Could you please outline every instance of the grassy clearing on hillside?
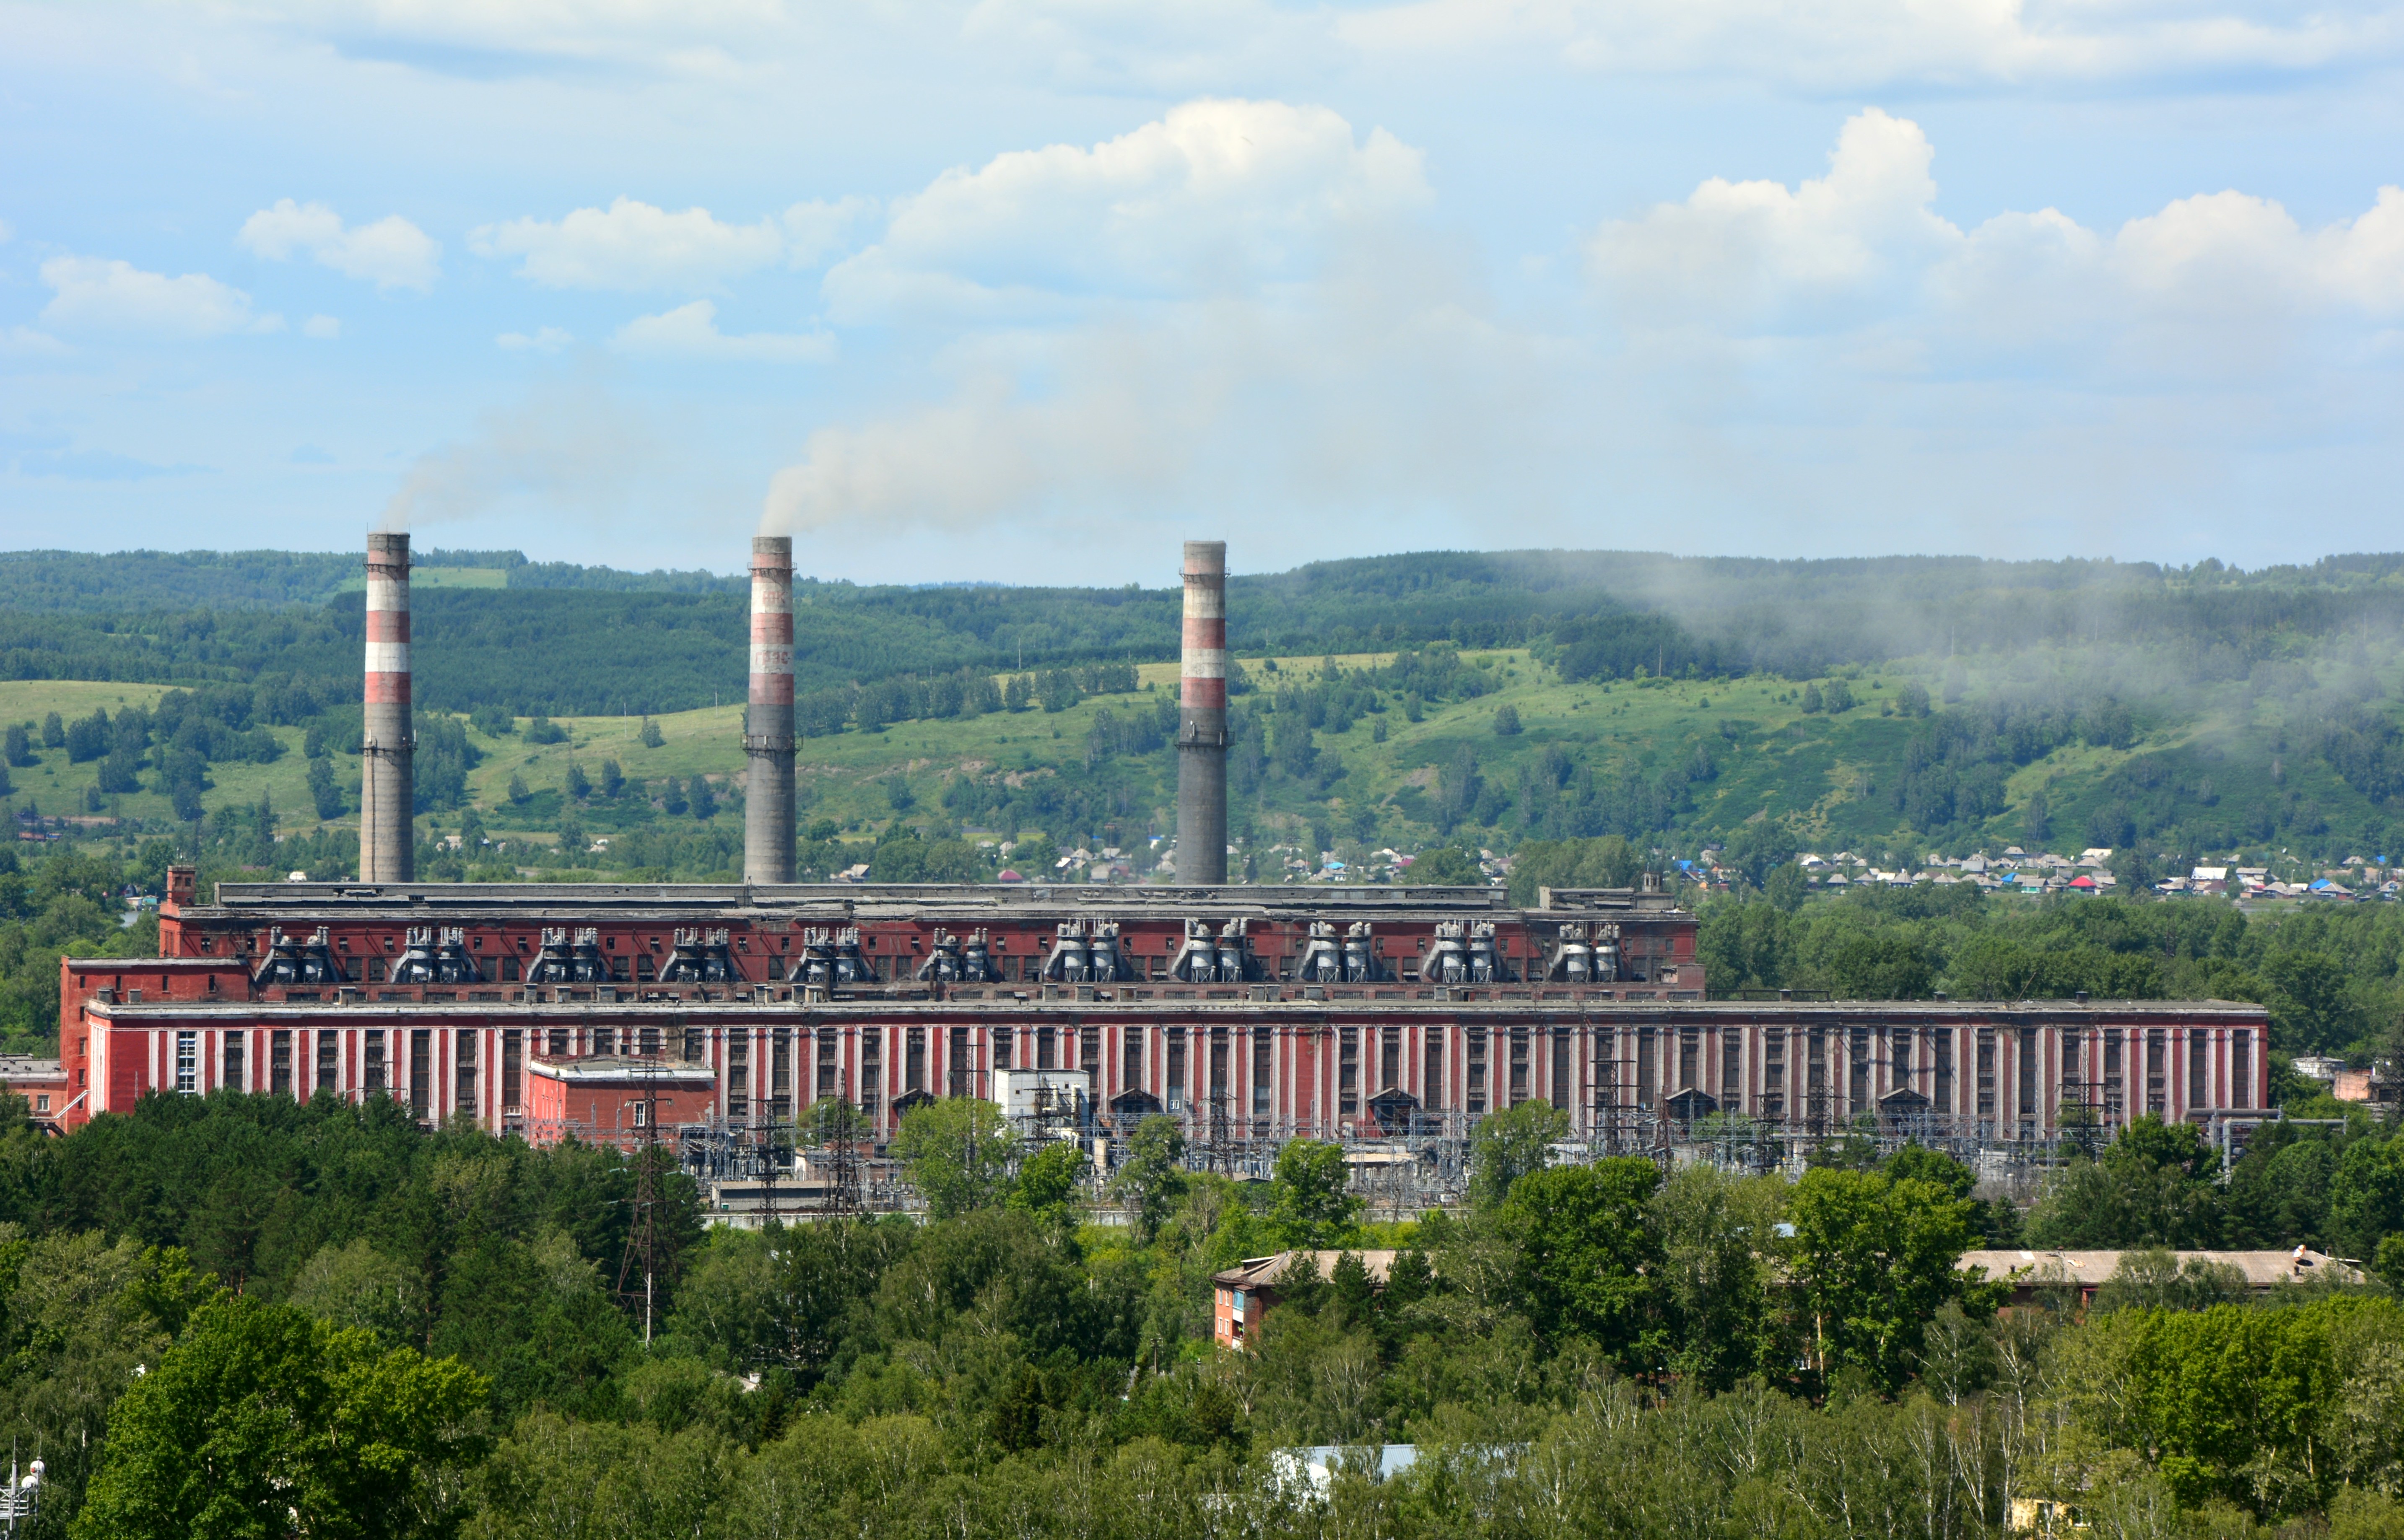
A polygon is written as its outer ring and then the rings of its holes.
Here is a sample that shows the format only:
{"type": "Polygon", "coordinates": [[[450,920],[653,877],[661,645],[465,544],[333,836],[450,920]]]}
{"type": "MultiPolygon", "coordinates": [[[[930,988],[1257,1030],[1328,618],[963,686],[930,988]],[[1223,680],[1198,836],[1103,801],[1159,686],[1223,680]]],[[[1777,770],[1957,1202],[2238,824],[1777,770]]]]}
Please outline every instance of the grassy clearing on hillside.
{"type": "MultiPolygon", "coordinates": [[[[307,792],[302,730],[296,728],[270,728],[287,752],[274,764],[224,763],[212,766],[206,805],[255,804],[264,790],[288,827],[315,827],[307,792]]],[[[39,721],[53,710],[68,722],[91,715],[96,708],[113,713],[124,705],[153,707],[169,687],[152,685],[62,681],[0,681],[0,725],[39,721]]],[[[13,805],[21,811],[29,799],[45,815],[86,816],[88,794],[97,781],[98,763],[70,764],[64,748],[37,748],[38,765],[8,769],[13,805]]],[[[103,812],[164,826],[175,822],[168,798],[152,788],[139,794],[105,798],[103,812]]],[[[355,782],[358,773],[356,756],[346,771],[355,782]]],[[[156,776],[144,776],[147,789],[156,776]]]]}

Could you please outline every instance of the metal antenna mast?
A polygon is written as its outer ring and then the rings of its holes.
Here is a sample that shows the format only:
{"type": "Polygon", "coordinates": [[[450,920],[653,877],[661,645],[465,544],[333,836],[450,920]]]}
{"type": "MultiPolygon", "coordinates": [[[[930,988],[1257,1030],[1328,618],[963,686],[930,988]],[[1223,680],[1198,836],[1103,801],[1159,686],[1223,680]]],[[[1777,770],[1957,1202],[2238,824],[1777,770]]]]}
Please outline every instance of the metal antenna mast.
{"type": "Polygon", "coordinates": [[[1229,1094],[1222,1088],[1215,1088],[1209,1095],[1205,1141],[1205,1170],[1233,1176],[1235,1152],[1232,1128],[1228,1111],[1229,1094]]]}
{"type": "Polygon", "coordinates": [[[627,1297],[629,1279],[639,1264],[642,1279],[644,1341],[648,1347],[652,1340],[656,1280],[661,1246],[657,1222],[660,1199],[657,1172],[658,1085],[656,1057],[641,1060],[641,1099],[635,1104],[641,1139],[636,1151],[636,1186],[632,1221],[618,1283],[620,1297],[627,1297]]]}
{"type": "Polygon", "coordinates": [[[18,1461],[19,1448],[18,1441],[12,1438],[11,1464],[6,1492],[0,1494],[0,1518],[5,1518],[7,1535],[18,1534],[21,1522],[30,1523],[38,1514],[42,1480],[47,1468],[38,1455],[21,1478],[18,1461]]]}
{"type": "Polygon", "coordinates": [[[857,1214],[862,1207],[861,1180],[857,1149],[853,1137],[849,1103],[839,1103],[836,1136],[833,1142],[832,1186],[829,1196],[830,1207],[838,1214],[857,1214]]]}
{"type": "Polygon", "coordinates": [[[767,1114],[756,1131],[756,1144],[762,1191],[763,1223],[772,1226],[782,1224],[776,1184],[778,1176],[779,1145],[776,1132],[776,1101],[770,1100],[767,1114]]]}

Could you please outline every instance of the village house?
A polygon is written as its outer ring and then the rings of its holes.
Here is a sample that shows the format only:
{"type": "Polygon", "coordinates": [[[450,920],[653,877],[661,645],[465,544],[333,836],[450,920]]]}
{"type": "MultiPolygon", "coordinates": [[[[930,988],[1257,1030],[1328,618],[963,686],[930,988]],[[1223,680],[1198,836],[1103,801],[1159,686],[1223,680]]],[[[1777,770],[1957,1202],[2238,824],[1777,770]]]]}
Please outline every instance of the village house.
{"type": "MultiPolygon", "coordinates": [[[[1298,1260],[1314,1267],[1322,1281],[1332,1280],[1339,1258],[1348,1254],[1338,1250],[1284,1251],[1272,1256],[1244,1259],[1236,1267],[1214,1275],[1214,1338],[1223,1348],[1241,1348],[1259,1330],[1267,1312],[1279,1301],[1278,1283],[1298,1260]]],[[[1397,1252],[1391,1250],[1368,1250],[1350,1253],[1360,1258],[1374,1290],[1384,1290],[1397,1252]]]]}

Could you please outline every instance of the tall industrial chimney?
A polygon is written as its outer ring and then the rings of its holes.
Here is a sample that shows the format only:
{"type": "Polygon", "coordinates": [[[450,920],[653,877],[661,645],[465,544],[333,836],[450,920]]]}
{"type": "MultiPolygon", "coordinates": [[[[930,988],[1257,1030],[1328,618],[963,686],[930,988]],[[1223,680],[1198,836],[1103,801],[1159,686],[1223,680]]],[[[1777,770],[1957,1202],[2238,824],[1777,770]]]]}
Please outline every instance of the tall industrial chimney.
{"type": "Polygon", "coordinates": [[[1183,548],[1183,608],[1179,755],[1177,874],[1181,883],[1217,885],[1226,881],[1226,675],[1225,544],[1218,541],[1187,541],[1183,548]]]}
{"type": "Polygon", "coordinates": [[[410,536],[406,534],[370,533],[366,561],[363,766],[360,876],[368,882],[413,881],[413,749],[411,670],[410,536]]]}
{"type": "Polygon", "coordinates": [[[789,883],[794,881],[795,752],[791,593],[792,573],[791,542],[790,536],[758,536],[753,539],[751,561],[751,617],[748,702],[744,742],[748,762],[746,812],[745,881],[751,883],[789,883]]]}

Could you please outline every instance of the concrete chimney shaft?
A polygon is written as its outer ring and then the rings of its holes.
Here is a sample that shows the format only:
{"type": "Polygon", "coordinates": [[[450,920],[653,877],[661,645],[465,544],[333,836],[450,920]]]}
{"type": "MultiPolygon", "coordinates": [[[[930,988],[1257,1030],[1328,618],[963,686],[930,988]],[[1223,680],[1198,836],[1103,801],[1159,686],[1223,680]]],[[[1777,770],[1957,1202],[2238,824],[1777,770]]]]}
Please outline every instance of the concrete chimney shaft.
{"type": "Polygon", "coordinates": [[[1180,883],[1218,885],[1226,882],[1226,670],[1225,544],[1218,541],[1187,541],[1183,548],[1183,616],[1181,678],[1181,719],[1177,741],[1179,770],[1177,874],[1180,883]]]}
{"type": "Polygon", "coordinates": [[[406,534],[370,534],[366,560],[363,763],[360,878],[369,882],[413,881],[413,728],[412,706],[410,575],[410,536],[406,534]]]}
{"type": "Polygon", "coordinates": [[[745,881],[751,883],[790,883],[795,880],[795,761],[791,539],[787,536],[758,536],[752,541],[749,684],[744,742],[748,759],[746,815],[745,881]]]}

